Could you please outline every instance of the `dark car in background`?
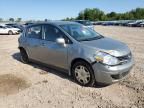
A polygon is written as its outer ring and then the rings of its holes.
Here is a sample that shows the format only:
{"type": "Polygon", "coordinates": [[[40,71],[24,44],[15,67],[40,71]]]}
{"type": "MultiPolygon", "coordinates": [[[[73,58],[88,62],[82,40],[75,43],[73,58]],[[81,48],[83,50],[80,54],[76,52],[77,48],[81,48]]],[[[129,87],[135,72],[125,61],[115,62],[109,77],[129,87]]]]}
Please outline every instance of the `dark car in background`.
{"type": "Polygon", "coordinates": [[[103,21],[96,21],[91,24],[95,25],[102,25],[103,21]]]}
{"type": "Polygon", "coordinates": [[[111,26],[115,24],[115,22],[109,21],[105,22],[101,25],[106,26],[111,26]]]}
{"type": "Polygon", "coordinates": [[[93,25],[97,25],[110,26],[121,26],[134,27],[144,27],[144,20],[117,20],[113,21],[99,21],[93,22],[93,25]]]}
{"type": "Polygon", "coordinates": [[[138,25],[140,27],[144,27],[144,22],[143,22],[138,25]]]}
{"type": "Polygon", "coordinates": [[[126,20],[119,20],[121,21],[116,21],[115,25],[118,26],[128,26],[126,25],[132,21],[126,20]]]}
{"type": "Polygon", "coordinates": [[[29,22],[25,23],[24,26],[26,26],[34,24],[35,23],[29,22]]]}

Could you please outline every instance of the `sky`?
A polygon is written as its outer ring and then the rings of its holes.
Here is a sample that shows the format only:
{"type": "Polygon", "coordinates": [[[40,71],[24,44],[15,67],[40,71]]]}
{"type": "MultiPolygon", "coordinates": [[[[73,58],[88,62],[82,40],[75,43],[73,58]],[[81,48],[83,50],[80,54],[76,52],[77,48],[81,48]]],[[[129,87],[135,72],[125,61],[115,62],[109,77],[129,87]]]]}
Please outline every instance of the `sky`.
{"type": "Polygon", "coordinates": [[[52,20],[58,20],[63,19],[67,17],[76,17],[80,11],[84,10],[86,8],[98,8],[106,13],[112,12],[112,11],[116,12],[121,13],[137,8],[137,7],[144,8],[144,0],[0,0],[0,18],[2,18],[7,19],[11,17],[16,18],[20,17],[21,18],[24,20],[28,20],[32,19],[39,20],[47,19],[45,18],[52,20]]]}

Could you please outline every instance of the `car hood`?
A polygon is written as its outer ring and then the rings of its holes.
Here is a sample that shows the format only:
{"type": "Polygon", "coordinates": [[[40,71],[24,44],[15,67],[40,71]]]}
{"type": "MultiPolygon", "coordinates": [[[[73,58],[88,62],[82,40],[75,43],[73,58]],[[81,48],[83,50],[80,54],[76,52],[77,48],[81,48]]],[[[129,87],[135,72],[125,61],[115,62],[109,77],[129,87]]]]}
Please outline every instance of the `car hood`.
{"type": "Polygon", "coordinates": [[[21,29],[15,28],[13,28],[13,30],[17,30],[17,31],[21,29]]]}
{"type": "Polygon", "coordinates": [[[127,46],[127,45],[119,41],[109,38],[101,38],[101,39],[90,41],[82,41],[83,45],[86,46],[93,48],[97,49],[96,50],[105,52],[110,54],[111,55],[118,57],[126,55],[130,53],[130,50],[127,46]]]}
{"type": "Polygon", "coordinates": [[[20,29],[16,28],[7,28],[10,30],[18,31],[20,29]]]}

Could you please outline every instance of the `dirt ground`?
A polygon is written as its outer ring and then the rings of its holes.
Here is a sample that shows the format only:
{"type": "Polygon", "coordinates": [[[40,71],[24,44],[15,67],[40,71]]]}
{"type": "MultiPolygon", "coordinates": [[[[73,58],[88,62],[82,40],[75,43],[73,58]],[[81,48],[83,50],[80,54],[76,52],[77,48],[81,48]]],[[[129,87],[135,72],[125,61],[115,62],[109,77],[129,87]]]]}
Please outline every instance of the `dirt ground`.
{"type": "Polygon", "coordinates": [[[27,65],[20,62],[20,56],[18,48],[17,50],[18,45],[17,40],[19,36],[14,36],[0,35],[0,108],[144,108],[144,28],[138,28],[116,27],[110,27],[96,26],[95,29],[100,33],[108,37],[111,37],[118,40],[125,42],[130,47],[135,58],[135,65],[130,74],[124,81],[105,87],[82,87],[75,83],[69,76],[55,70],[51,69],[38,65],[32,63],[27,65]]]}

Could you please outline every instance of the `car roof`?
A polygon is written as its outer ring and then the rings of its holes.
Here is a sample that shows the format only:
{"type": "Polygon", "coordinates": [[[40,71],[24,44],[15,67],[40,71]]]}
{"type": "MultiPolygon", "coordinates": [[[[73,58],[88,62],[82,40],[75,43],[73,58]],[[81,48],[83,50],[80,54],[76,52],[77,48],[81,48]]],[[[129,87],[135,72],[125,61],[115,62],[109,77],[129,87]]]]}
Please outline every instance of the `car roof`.
{"type": "Polygon", "coordinates": [[[26,26],[28,27],[41,24],[51,24],[59,26],[60,25],[73,24],[79,24],[77,22],[67,21],[51,21],[47,22],[36,23],[26,26]]]}
{"type": "Polygon", "coordinates": [[[0,26],[6,26],[8,25],[2,24],[0,24],[0,26]]]}
{"type": "Polygon", "coordinates": [[[53,21],[55,22],[50,22],[55,24],[57,25],[61,25],[70,24],[78,24],[78,23],[70,21],[53,21]]]}

